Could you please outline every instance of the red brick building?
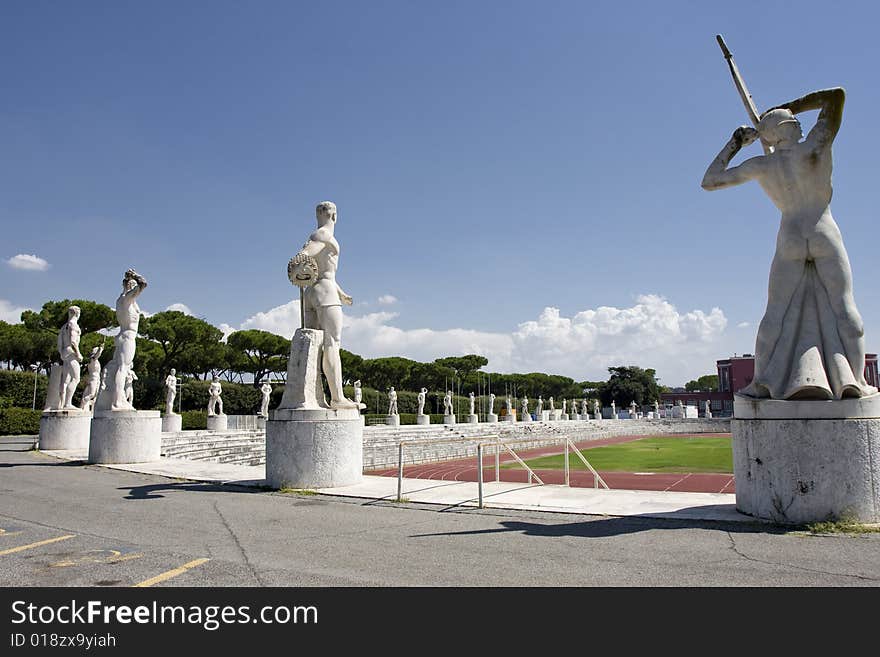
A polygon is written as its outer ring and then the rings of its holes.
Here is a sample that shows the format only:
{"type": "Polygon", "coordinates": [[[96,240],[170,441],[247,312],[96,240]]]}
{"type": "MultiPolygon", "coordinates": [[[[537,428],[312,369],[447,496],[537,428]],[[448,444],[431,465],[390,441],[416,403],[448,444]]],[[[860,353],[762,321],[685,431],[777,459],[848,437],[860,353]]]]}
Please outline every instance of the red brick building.
{"type": "MultiPolygon", "coordinates": [[[[713,415],[719,417],[733,415],[733,394],[750,384],[754,376],[754,357],[751,353],[716,361],[719,385],[717,391],[673,392],[661,394],[661,405],[672,406],[680,399],[684,405],[698,406],[701,418],[703,416],[705,401],[709,400],[713,415]]],[[[880,373],[878,373],[878,357],[876,353],[867,353],[865,359],[865,378],[869,385],[880,387],[880,373]]]]}

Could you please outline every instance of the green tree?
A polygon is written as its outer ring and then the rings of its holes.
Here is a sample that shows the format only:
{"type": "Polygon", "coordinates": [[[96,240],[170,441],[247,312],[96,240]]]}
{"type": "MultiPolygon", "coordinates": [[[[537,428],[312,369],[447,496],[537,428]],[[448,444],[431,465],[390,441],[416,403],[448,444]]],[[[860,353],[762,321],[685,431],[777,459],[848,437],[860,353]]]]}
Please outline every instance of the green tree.
{"type": "Polygon", "coordinates": [[[603,383],[599,387],[599,396],[604,406],[609,406],[613,400],[618,407],[627,407],[633,400],[639,405],[649,404],[659,399],[659,389],[656,377],[656,371],[633,366],[609,367],[611,375],[608,381],[603,383]]]}
{"type": "Polygon", "coordinates": [[[204,320],[176,311],[163,311],[141,320],[139,331],[142,336],[158,344],[162,351],[163,358],[150,366],[157,368],[152,374],[158,377],[172,368],[183,374],[189,374],[195,377],[203,377],[206,372],[223,365],[226,350],[221,341],[222,331],[204,320]]]}
{"type": "Polygon", "coordinates": [[[411,368],[418,363],[409,359],[398,357],[385,357],[387,358],[367,359],[363,360],[363,383],[381,391],[387,390],[391,386],[400,389],[408,389],[411,368]]]}
{"type": "Polygon", "coordinates": [[[117,326],[115,311],[108,306],[94,301],[79,299],[67,299],[59,301],[46,301],[39,312],[27,310],[21,314],[22,323],[29,329],[47,331],[57,336],[58,331],[68,318],[68,308],[73,305],[77,306],[82,310],[78,322],[84,335],[103,329],[107,329],[117,326]]]}
{"type": "Polygon", "coordinates": [[[343,383],[346,385],[350,385],[356,380],[362,379],[364,375],[364,359],[360,356],[346,350],[340,348],[340,356],[342,369],[343,383]]]}
{"type": "Polygon", "coordinates": [[[488,359],[482,356],[474,354],[470,354],[464,356],[448,357],[437,359],[433,363],[439,366],[452,369],[459,380],[464,381],[471,374],[488,364],[488,359]]]}
{"type": "Polygon", "coordinates": [[[709,375],[704,375],[695,380],[691,380],[685,384],[685,389],[688,391],[718,391],[718,374],[707,374],[709,375]]]}
{"type": "Polygon", "coordinates": [[[265,375],[271,372],[285,371],[290,347],[290,340],[267,331],[253,329],[234,332],[228,336],[227,343],[229,348],[233,353],[231,357],[232,361],[239,370],[253,375],[253,386],[258,387],[265,375]]]}

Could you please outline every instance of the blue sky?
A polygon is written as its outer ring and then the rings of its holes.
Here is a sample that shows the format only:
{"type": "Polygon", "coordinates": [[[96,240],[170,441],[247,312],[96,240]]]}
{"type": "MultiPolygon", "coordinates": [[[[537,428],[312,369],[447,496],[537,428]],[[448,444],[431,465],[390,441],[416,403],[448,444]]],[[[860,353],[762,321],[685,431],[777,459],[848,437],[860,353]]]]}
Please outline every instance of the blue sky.
{"type": "Polygon", "coordinates": [[[113,303],[123,271],[132,265],[151,282],[140,305],[152,313],[178,303],[218,326],[266,328],[291,335],[299,317],[284,267],[314,227],[314,205],[327,198],[339,205],[340,283],[354,298],[342,345],[365,356],[402,355],[425,359],[477,350],[487,355],[494,371],[550,371],[582,379],[605,378],[608,365],[633,364],[656,368],[662,382],[672,386],[714,370],[714,359],[753,350],[756,325],[762,315],[779,214],[756,184],[710,193],[699,188],[704,170],[736,127],[748,122],[713,35],[724,33],[760,110],[822,87],[844,85],[848,93],[843,127],[835,143],[834,212],[849,254],[869,352],[880,350],[880,316],[876,293],[878,141],[878,9],[870,3],[805,3],[449,2],[76,2],[7,1],[0,5],[0,245],[0,318],[9,320],[50,298],[83,297],[113,303]],[[16,255],[34,255],[49,264],[40,270],[16,255]]]}

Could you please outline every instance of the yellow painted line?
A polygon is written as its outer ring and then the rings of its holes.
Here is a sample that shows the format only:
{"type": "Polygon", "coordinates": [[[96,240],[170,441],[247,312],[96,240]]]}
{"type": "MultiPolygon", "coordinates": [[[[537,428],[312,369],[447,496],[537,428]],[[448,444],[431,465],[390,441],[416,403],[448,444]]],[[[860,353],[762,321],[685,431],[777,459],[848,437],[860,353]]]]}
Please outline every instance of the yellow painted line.
{"type": "Polygon", "coordinates": [[[207,558],[200,558],[189,562],[179,567],[160,574],[154,577],[134,585],[134,587],[149,587],[177,576],[191,569],[201,565],[211,560],[207,558]]]}
{"type": "Polygon", "coordinates": [[[144,556],[142,553],[133,553],[124,555],[118,550],[90,550],[85,552],[80,556],[50,564],[50,567],[67,567],[90,563],[118,563],[129,560],[140,558],[144,556]]]}
{"type": "Polygon", "coordinates": [[[0,556],[14,553],[26,550],[61,541],[75,537],[77,535],[71,534],[41,541],[0,551],[0,556]]]}

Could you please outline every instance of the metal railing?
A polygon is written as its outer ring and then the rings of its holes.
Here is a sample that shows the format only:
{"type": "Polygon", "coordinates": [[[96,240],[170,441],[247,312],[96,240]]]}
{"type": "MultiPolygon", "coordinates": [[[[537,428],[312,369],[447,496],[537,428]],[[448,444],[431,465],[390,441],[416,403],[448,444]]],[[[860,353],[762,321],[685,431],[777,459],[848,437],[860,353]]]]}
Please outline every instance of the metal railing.
{"type": "Polygon", "coordinates": [[[593,474],[594,488],[598,489],[601,485],[604,489],[609,490],[609,486],[568,437],[551,439],[530,438],[513,441],[503,441],[499,435],[489,435],[480,437],[448,439],[437,439],[425,441],[400,441],[398,445],[397,502],[403,501],[404,448],[407,443],[420,445],[472,443],[477,439],[477,463],[478,507],[483,509],[483,471],[485,467],[483,463],[485,447],[494,447],[495,464],[495,481],[500,483],[500,456],[502,448],[506,449],[516,462],[527,471],[529,485],[535,479],[541,486],[546,484],[517,453],[511,445],[527,443],[533,447],[535,442],[548,443],[552,445],[562,443],[564,447],[564,469],[565,485],[570,487],[570,450],[574,452],[589,471],[593,474]],[[485,441],[492,438],[492,442],[485,441]]]}

